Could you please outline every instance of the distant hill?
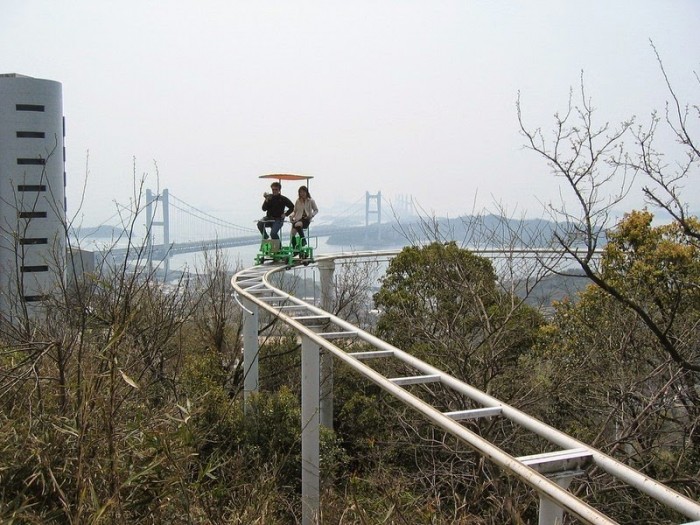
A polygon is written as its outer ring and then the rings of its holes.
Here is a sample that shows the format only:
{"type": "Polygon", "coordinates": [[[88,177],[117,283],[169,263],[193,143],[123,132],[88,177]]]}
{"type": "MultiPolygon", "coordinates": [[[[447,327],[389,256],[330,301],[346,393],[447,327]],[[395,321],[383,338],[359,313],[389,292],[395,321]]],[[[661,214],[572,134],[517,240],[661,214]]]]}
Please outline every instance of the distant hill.
{"type": "MultiPolygon", "coordinates": [[[[579,268],[569,272],[569,275],[548,275],[536,284],[530,291],[525,299],[526,303],[536,307],[549,307],[555,301],[561,301],[566,298],[576,302],[578,294],[586,288],[592,283],[579,268]]],[[[526,293],[526,283],[520,281],[515,288],[515,293],[521,297],[525,297],[526,293]]]]}
{"type": "Polygon", "coordinates": [[[119,236],[124,234],[124,230],[118,227],[107,225],[100,225],[102,226],[80,227],[75,230],[76,234],[79,239],[90,237],[105,239],[109,239],[118,238],[119,236]]]}
{"type": "Polygon", "coordinates": [[[344,245],[361,246],[365,248],[377,248],[393,246],[401,246],[414,243],[429,242],[433,240],[446,241],[455,241],[462,246],[497,247],[506,244],[513,248],[535,248],[551,246],[554,232],[558,225],[553,222],[541,219],[528,219],[518,220],[492,215],[483,216],[463,216],[455,219],[437,218],[420,221],[415,219],[409,222],[395,222],[354,227],[332,235],[327,240],[329,245],[344,245]]]}

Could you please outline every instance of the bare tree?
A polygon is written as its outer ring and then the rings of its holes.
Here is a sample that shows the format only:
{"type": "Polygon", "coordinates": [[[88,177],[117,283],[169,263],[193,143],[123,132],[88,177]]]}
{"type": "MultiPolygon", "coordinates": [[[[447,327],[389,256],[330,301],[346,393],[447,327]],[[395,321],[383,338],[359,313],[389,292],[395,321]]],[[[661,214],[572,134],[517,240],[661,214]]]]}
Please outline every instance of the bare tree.
{"type": "Polygon", "coordinates": [[[672,325],[659,320],[644,304],[602,273],[596,264],[595,251],[605,243],[606,229],[611,226],[611,211],[623,202],[639,174],[645,175],[648,183],[643,189],[648,201],[671,214],[687,237],[697,242],[696,222],[688,216],[687,207],[680,192],[682,182],[694,176],[698,160],[697,148],[690,134],[687,119],[690,112],[682,110],[657,53],[662,72],[674,101],[675,113],[666,110],[667,122],[682,146],[686,147],[686,157],[674,170],[665,163],[663,155],[654,149],[654,140],[658,132],[659,118],[653,113],[650,125],[644,129],[634,126],[634,119],[626,120],[613,129],[608,123],[596,125],[596,111],[586,94],[582,74],[579,105],[574,105],[572,97],[565,115],[555,114],[555,124],[551,139],[546,138],[540,127],[532,130],[525,125],[520,97],[516,103],[521,130],[526,139],[526,147],[543,157],[556,177],[563,178],[575,204],[571,206],[565,201],[547,206],[551,215],[565,226],[554,234],[561,247],[574,258],[592,282],[636,314],[668,355],[683,369],[700,373],[700,365],[695,352],[685,353],[679,350],[680,339],[674,334],[672,325]],[[639,152],[630,151],[623,140],[628,135],[634,138],[639,152]]]}
{"type": "MultiPolygon", "coordinates": [[[[564,225],[555,235],[560,246],[573,256],[594,286],[581,295],[580,302],[559,304],[540,351],[529,356],[538,364],[543,382],[532,387],[550,392],[549,402],[534,407],[561,421],[561,426],[601,448],[690,493],[696,493],[699,402],[697,387],[700,368],[700,348],[698,337],[698,280],[700,273],[697,218],[692,216],[682,190],[698,176],[698,150],[692,133],[700,120],[697,106],[682,105],[655,47],[651,44],[672,102],[666,105],[665,119],[654,112],[645,127],[630,119],[613,128],[608,123],[596,124],[598,116],[584,89],[583,76],[578,105],[571,100],[566,115],[556,114],[552,136],[526,126],[520,96],[516,107],[527,147],[545,159],[555,176],[565,181],[561,202],[548,205],[549,214],[564,225]],[[639,182],[649,208],[672,218],[669,224],[654,225],[651,210],[631,211],[613,225],[612,209],[625,205],[625,197],[639,182]],[[665,141],[665,132],[675,139],[675,146],[665,141]]],[[[576,489],[604,501],[614,482],[593,474],[576,489]]],[[[645,503],[629,493],[627,499],[632,509],[644,509],[645,503]]]]}

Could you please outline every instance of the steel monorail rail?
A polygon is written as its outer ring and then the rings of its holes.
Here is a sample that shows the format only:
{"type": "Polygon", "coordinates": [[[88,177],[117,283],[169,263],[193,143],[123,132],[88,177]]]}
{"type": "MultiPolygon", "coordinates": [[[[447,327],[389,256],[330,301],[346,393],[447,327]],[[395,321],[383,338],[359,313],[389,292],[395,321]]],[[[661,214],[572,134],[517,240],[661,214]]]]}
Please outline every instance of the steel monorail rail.
{"type": "MultiPolygon", "coordinates": [[[[545,475],[546,469],[536,468],[538,463],[559,461],[569,466],[572,461],[582,465],[589,458],[592,463],[609,474],[691,519],[700,520],[700,504],[591,447],[459,380],[314,305],[305,302],[275,287],[270,280],[270,275],[287,270],[285,266],[265,268],[259,266],[238,272],[231,280],[237,294],[245,299],[246,304],[265,310],[289,326],[308,341],[324,349],[358,373],[421,414],[438,427],[451,434],[537,491],[541,498],[540,524],[554,523],[562,509],[586,523],[597,524],[617,523],[582,500],[545,475]],[[463,412],[465,417],[493,416],[496,410],[499,415],[565,449],[553,454],[542,454],[537,457],[516,458],[460,424],[456,413],[444,413],[423,401],[405,389],[401,385],[425,381],[437,382],[468,397],[483,408],[463,412]],[[424,375],[411,378],[387,378],[363,362],[367,357],[384,358],[390,356],[411,366],[424,375]],[[355,338],[372,346],[376,351],[353,355],[336,346],[332,341],[344,335],[355,338]],[[308,322],[313,321],[336,327],[332,332],[317,332],[308,322]],[[552,503],[556,506],[554,511],[550,508],[552,503]]],[[[387,251],[346,253],[317,257],[316,264],[333,264],[336,259],[356,259],[370,257],[390,257],[399,252],[387,251]]],[[[312,523],[318,509],[310,508],[304,518],[306,523],[312,523]]],[[[311,498],[312,505],[318,505],[318,492],[315,500],[311,498]]],[[[311,479],[319,479],[317,471],[311,479]]],[[[255,313],[240,304],[250,314],[255,313]]]]}

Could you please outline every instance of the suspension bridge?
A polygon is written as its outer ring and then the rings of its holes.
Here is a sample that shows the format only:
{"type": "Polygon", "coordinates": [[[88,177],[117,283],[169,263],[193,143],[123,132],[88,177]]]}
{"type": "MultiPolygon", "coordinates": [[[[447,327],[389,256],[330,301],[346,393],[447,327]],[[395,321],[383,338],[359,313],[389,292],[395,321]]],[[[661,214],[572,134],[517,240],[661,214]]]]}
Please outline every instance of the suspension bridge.
{"type": "MultiPolygon", "coordinates": [[[[145,235],[146,254],[149,260],[167,261],[171,256],[217,249],[223,249],[259,244],[261,236],[254,223],[258,217],[252,218],[250,226],[245,226],[217,217],[194,206],[165,189],[158,194],[146,189],[146,203],[144,209],[146,218],[145,235]]],[[[319,237],[354,232],[373,224],[382,225],[382,203],[394,207],[391,203],[384,201],[380,192],[373,194],[367,193],[349,205],[338,214],[315,221],[312,226],[314,236],[319,237]]],[[[143,256],[143,252],[132,247],[119,247],[108,250],[114,258],[134,258],[143,256]]],[[[403,199],[399,204],[407,208],[409,200],[403,199]]]]}

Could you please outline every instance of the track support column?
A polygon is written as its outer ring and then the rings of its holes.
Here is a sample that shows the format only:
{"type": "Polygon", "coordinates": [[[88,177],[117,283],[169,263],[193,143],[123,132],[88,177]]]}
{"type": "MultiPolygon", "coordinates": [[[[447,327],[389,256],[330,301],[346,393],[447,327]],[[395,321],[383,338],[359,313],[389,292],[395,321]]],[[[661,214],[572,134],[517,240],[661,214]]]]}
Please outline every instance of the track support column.
{"type": "Polygon", "coordinates": [[[302,480],[302,525],[311,525],[319,523],[320,489],[320,454],[319,450],[320,428],[320,408],[319,404],[320,388],[320,347],[306,336],[302,336],[302,355],[301,372],[302,376],[301,411],[301,442],[302,480]]]}
{"type": "MultiPolygon", "coordinates": [[[[333,357],[327,352],[323,352],[321,356],[321,392],[320,396],[321,424],[328,429],[333,429],[333,414],[334,410],[333,395],[333,357]]],[[[332,260],[323,260],[318,263],[318,267],[320,275],[321,295],[321,308],[329,313],[332,309],[333,295],[333,277],[336,263],[332,260]]]]}
{"type": "Polygon", "coordinates": [[[258,392],[258,380],[259,376],[258,367],[259,346],[258,333],[258,306],[252,302],[243,298],[242,303],[245,309],[243,314],[244,318],[243,335],[244,390],[244,405],[246,413],[249,411],[249,399],[252,394],[258,392]]]}
{"type": "MultiPolygon", "coordinates": [[[[538,525],[562,525],[564,512],[563,508],[547,498],[540,496],[540,504],[538,525]]],[[[569,471],[547,476],[563,489],[567,489],[574,476],[581,474],[581,471],[569,471]]]]}
{"type": "MultiPolygon", "coordinates": [[[[321,424],[325,427],[333,430],[333,356],[326,352],[321,353],[321,424]]],[[[333,307],[333,274],[335,271],[335,261],[329,260],[318,262],[318,269],[321,279],[321,306],[326,312],[330,312],[333,307]]]]}

